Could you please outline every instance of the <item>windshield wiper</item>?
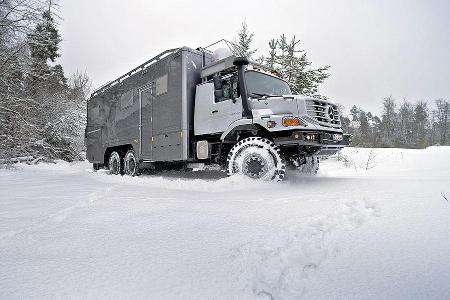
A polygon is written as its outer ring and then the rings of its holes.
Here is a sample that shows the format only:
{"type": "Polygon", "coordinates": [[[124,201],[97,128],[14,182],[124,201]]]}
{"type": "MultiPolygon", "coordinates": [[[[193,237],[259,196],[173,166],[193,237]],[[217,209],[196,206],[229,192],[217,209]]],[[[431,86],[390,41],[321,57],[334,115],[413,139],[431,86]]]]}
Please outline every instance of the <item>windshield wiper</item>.
{"type": "Polygon", "coordinates": [[[281,97],[277,95],[272,95],[264,93],[256,93],[254,92],[249,94],[249,96],[253,97],[256,96],[255,98],[259,97],[257,98],[261,99],[262,98],[268,98],[277,97],[281,97]]]}

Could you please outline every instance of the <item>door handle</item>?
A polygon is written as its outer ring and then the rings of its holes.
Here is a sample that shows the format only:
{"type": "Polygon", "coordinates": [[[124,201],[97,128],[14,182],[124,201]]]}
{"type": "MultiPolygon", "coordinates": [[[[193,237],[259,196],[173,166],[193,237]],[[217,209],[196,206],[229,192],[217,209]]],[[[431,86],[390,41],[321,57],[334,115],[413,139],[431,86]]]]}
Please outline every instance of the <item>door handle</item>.
{"type": "Polygon", "coordinates": [[[218,113],[219,111],[218,110],[214,110],[213,112],[212,110],[212,114],[218,113]]]}

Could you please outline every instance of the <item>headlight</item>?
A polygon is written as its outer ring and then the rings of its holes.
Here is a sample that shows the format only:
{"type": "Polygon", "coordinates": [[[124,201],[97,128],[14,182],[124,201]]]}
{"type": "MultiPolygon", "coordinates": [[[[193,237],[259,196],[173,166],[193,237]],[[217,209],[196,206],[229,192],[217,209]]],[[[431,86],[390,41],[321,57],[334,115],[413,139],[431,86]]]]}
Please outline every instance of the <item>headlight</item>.
{"type": "Polygon", "coordinates": [[[299,126],[303,124],[299,118],[291,117],[286,117],[284,118],[283,119],[283,125],[286,127],[295,126],[299,126]]]}

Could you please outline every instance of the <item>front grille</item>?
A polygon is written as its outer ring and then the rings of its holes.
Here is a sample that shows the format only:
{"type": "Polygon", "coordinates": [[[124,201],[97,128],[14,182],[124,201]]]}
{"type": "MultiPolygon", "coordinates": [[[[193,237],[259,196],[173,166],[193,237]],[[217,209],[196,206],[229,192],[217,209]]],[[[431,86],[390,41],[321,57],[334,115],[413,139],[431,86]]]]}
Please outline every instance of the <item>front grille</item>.
{"type": "Polygon", "coordinates": [[[326,127],[337,128],[341,128],[340,115],[337,106],[326,101],[322,100],[315,99],[313,100],[306,100],[306,106],[307,114],[319,123],[319,125],[326,127]]]}

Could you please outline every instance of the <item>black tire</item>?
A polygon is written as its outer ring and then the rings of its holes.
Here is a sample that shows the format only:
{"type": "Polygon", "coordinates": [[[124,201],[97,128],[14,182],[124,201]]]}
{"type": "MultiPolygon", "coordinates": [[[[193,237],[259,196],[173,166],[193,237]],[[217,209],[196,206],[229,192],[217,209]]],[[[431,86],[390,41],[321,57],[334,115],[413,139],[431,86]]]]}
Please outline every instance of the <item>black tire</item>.
{"type": "Polygon", "coordinates": [[[133,176],[138,176],[139,174],[139,165],[136,156],[135,151],[132,149],[125,154],[124,161],[124,172],[126,175],[133,176]]]}
{"type": "Polygon", "coordinates": [[[288,160],[290,168],[291,168],[301,174],[313,176],[317,174],[319,169],[320,163],[320,161],[318,157],[309,155],[310,156],[304,155],[297,155],[292,157],[288,160]]]}
{"type": "Polygon", "coordinates": [[[118,152],[114,151],[115,152],[112,152],[109,159],[109,163],[108,165],[109,169],[109,173],[112,175],[118,175],[122,174],[122,160],[118,152]]]}
{"type": "Polygon", "coordinates": [[[286,166],[282,158],[280,149],[271,141],[265,138],[257,137],[251,137],[239,141],[230,151],[227,160],[227,171],[228,175],[238,174],[242,174],[254,179],[280,181],[284,179],[286,170],[286,166]]]}
{"type": "Polygon", "coordinates": [[[96,171],[100,170],[101,165],[98,163],[93,163],[93,168],[94,172],[98,172],[96,171]]]}

